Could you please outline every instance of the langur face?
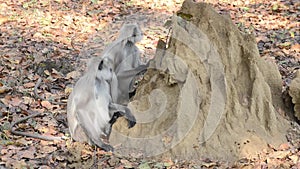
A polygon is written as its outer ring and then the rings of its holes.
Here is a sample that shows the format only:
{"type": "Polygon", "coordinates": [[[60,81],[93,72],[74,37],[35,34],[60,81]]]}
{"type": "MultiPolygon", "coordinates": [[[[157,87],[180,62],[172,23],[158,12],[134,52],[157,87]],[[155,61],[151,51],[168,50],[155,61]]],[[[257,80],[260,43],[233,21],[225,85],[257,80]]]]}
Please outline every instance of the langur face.
{"type": "Polygon", "coordinates": [[[143,38],[143,32],[141,30],[139,25],[135,23],[136,24],[127,24],[123,25],[123,26],[120,31],[119,39],[129,41],[133,43],[135,43],[141,41],[143,38]]]}
{"type": "Polygon", "coordinates": [[[133,29],[132,37],[134,38],[133,43],[140,42],[143,38],[143,34],[139,26],[137,24],[133,29]]]}
{"type": "Polygon", "coordinates": [[[111,81],[113,74],[112,68],[112,64],[109,62],[108,58],[103,58],[105,59],[101,60],[98,66],[97,73],[96,77],[99,79],[102,79],[107,81],[111,81]]]}

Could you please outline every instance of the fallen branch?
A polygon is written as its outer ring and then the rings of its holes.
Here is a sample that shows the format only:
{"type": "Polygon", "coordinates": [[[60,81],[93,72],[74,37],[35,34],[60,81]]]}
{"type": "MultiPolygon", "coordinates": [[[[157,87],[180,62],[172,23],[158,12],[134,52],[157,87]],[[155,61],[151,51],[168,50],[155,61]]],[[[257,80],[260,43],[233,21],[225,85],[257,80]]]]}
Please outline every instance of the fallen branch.
{"type": "Polygon", "coordinates": [[[48,136],[44,136],[39,134],[35,134],[26,132],[16,131],[16,129],[14,129],[14,126],[31,118],[38,117],[36,116],[40,116],[43,114],[39,112],[37,113],[35,113],[24,117],[17,120],[11,124],[10,128],[10,132],[15,135],[24,136],[35,138],[36,138],[49,141],[60,140],[62,140],[62,137],[48,136]]]}

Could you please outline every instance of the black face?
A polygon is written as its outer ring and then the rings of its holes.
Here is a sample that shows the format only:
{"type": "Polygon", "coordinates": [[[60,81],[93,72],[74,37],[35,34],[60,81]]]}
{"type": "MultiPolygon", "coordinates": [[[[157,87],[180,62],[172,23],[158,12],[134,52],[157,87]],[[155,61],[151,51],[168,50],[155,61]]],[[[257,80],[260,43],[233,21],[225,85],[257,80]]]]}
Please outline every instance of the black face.
{"type": "MultiPolygon", "coordinates": [[[[104,64],[103,66],[104,62],[102,59],[98,66],[98,70],[101,70],[99,71],[103,70],[103,68],[104,64]]],[[[112,68],[110,68],[109,71],[112,72],[112,68]]]]}
{"type": "Polygon", "coordinates": [[[137,28],[134,28],[133,33],[133,35],[131,36],[136,37],[137,35],[137,28]]]}
{"type": "Polygon", "coordinates": [[[102,70],[103,68],[103,61],[102,59],[98,66],[98,70],[102,70]]]}

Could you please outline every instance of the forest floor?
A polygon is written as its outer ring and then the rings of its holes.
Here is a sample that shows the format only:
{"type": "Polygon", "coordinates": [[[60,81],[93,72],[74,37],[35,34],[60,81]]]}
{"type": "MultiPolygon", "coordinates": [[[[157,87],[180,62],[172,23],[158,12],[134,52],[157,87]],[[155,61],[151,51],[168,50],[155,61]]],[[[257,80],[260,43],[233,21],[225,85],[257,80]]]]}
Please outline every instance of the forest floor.
{"type": "MultiPolygon", "coordinates": [[[[199,161],[178,161],[174,159],[144,159],[140,156],[122,157],[96,149],[86,144],[72,142],[68,134],[66,119],[66,102],[72,86],[84,70],[84,63],[90,55],[100,54],[104,47],[115,39],[121,26],[125,22],[139,22],[145,34],[144,39],[139,45],[145,58],[153,58],[159,38],[166,39],[169,30],[164,27],[165,22],[181,7],[182,0],[164,0],[154,3],[156,0],[99,1],[95,0],[76,1],[70,0],[57,0],[53,1],[45,0],[9,0],[0,2],[0,125],[0,165],[9,168],[98,168],[141,168],[231,168],[296,168],[300,168],[300,135],[297,140],[290,140],[279,147],[269,145],[269,149],[264,150],[255,157],[241,159],[232,164],[212,159],[199,159],[199,161]],[[42,115],[16,125],[19,130],[46,135],[53,135],[65,138],[61,141],[48,141],[27,137],[13,135],[9,130],[12,123],[22,117],[35,113],[40,111],[42,115]]],[[[277,64],[282,76],[283,91],[286,89],[294,75],[296,70],[300,69],[300,3],[296,0],[279,0],[275,1],[255,0],[223,0],[219,1],[207,0],[220,13],[229,15],[243,33],[252,33],[256,36],[258,49],[262,57],[272,60],[277,64]]],[[[300,129],[295,127],[296,132],[300,133],[300,129]]]]}

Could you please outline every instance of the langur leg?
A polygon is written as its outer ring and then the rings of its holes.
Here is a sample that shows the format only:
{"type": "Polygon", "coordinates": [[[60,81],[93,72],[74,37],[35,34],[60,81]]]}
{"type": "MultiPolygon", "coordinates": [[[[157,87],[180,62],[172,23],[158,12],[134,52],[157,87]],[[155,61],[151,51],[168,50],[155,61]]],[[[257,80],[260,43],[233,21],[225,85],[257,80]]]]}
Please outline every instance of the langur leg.
{"type": "MultiPolygon", "coordinates": [[[[78,111],[77,114],[78,119],[81,125],[81,127],[84,132],[88,137],[89,139],[89,143],[91,143],[91,142],[104,150],[108,152],[109,151],[113,151],[113,147],[108,144],[104,143],[101,139],[101,133],[96,132],[95,127],[89,119],[90,118],[85,118],[86,114],[86,113],[82,111],[78,111]]],[[[101,129],[103,130],[105,130],[105,128],[101,129]]],[[[104,132],[106,131],[102,131],[104,132]]]]}
{"type": "MultiPolygon", "coordinates": [[[[100,137],[94,138],[93,136],[95,135],[90,134],[87,130],[85,131],[89,134],[86,135],[89,135],[89,141],[88,139],[89,144],[93,143],[94,144],[101,148],[102,149],[107,152],[111,151],[112,153],[114,150],[114,148],[110,145],[103,142],[100,137]]],[[[107,139],[109,138],[109,134],[107,138],[107,139]]]]}
{"type": "MultiPolygon", "coordinates": [[[[103,142],[100,137],[94,138],[93,135],[92,135],[88,133],[89,137],[90,135],[89,140],[89,144],[92,143],[96,145],[105,151],[108,152],[110,151],[113,152],[114,148],[110,145],[103,142]]],[[[109,135],[107,138],[108,140],[109,135]]]]}
{"type": "Polygon", "coordinates": [[[101,140],[99,139],[98,143],[93,142],[97,145],[97,146],[103,149],[104,151],[109,152],[109,151],[113,152],[114,150],[114,148],[110,145],[105,143],[101,140]]]}
{"type": "MultiPolygon", "coordinates": [[[[130,109],[125,106],[113,103],[110,103],[109,107],[110,111],[110,113],[115,113],[117,112],[119,113],[123,116],[128,120],[128,128],[129,128],[133,127],[136,123],[136,120],[134,116],[131,112],[130,109]]],[[[112,115],[113,118],[113,114],[112,115]]]]}

